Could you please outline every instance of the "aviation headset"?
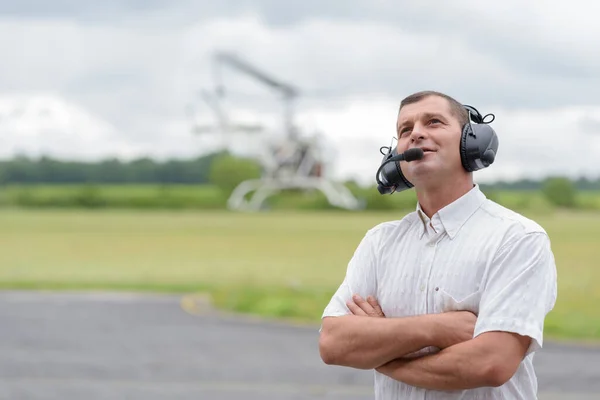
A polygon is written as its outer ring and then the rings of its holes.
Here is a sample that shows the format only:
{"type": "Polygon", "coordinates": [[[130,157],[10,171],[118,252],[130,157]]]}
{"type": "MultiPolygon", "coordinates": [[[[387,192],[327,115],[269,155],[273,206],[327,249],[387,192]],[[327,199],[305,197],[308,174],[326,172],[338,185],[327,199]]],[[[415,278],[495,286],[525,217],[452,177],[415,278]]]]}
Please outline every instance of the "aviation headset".
{"type": "MultiPolygon", "coordinates": [[[[495,118],[494,114],[481,115],[477,109],[468,105],[463,105],[469,115],[469,119],[462,129],[460,145],[459,149],[463,168],[470,173],[487,167],[494,162],[497,152],[499,143],[496,133],[489,125],[495,118]],[[485,120],[491,116],[490,121],[485,120]]],[[[412,188],[414,185],[406,178],[402,172],[399,159],[410,161],[421,158],[422,154],[415,156],[414,152],[409,154],[405,157],[398,155],[396,148],[382,146],[379,151],[385,155],[376,174],[377,188],[380,194],[390,194],[412,188]],[[387,153],[384,153],[383,149],[387,149],[387,153]]]]}

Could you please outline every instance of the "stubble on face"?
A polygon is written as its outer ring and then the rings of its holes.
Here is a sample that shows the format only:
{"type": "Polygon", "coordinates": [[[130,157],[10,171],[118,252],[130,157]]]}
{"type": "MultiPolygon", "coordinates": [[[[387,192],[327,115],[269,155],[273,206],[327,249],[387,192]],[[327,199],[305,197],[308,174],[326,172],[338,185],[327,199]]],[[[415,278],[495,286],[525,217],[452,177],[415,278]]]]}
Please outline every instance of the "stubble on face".
{"type": "Polygon", "coordinates": [[[397,150],[399,154],[410,148],[417,147],[422,148],[425,154],[423,158],[409,163],[401,161],[401,167],[406,178],[414,184],[431,182],[457,174],[465,174],[461,164],[459,152],[461,129],[458,119],[453,115],[446,99],[436,96],[430,96],[416,103],[404,106],[399,112],[397,128],[398,140],[397,150]]]}

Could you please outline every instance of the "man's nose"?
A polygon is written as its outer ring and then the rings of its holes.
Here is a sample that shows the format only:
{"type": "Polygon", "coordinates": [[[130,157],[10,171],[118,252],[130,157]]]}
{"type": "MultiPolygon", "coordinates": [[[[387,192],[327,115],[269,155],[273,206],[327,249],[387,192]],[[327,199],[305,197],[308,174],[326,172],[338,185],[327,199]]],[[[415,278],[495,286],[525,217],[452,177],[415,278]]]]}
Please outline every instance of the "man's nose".
{"type": "Polygon", "coordinates": [[[413,128],[410,137],[411,142],[413,142],[417,140],[421,140],[425,138],[425,130],[423,126],[418,123],[413,126],[413,128]]]}

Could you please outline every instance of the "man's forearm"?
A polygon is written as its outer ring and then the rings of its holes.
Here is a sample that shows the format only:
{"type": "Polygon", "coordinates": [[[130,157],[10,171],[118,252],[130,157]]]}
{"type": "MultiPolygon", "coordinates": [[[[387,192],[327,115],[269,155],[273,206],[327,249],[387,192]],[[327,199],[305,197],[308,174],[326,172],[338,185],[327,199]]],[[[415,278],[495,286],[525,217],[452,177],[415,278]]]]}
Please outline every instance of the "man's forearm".
{"type": "Polygon", "coordinates": [[[492,361],[486,354],[486,350],[467,342],[464,342],[447,348],[438,353],[411,360],[394,360],[378,368],[378,371],[394,379],[410,385],[432,390],[461,390],[487,386],[496,386],[500,383],[497,381],[492,361]]]}
{"type": "Polygon", "coordinates": [[[323,319],[323,327],[319,343],[321,356],[326,363],[364,369],[372,369],[380,366],[390,361],[418,351],[433,344],[434,321],[431,315],[427,315],[402,318],[375,318],[350,315],[338,317],[331,317],[323,319]]]}

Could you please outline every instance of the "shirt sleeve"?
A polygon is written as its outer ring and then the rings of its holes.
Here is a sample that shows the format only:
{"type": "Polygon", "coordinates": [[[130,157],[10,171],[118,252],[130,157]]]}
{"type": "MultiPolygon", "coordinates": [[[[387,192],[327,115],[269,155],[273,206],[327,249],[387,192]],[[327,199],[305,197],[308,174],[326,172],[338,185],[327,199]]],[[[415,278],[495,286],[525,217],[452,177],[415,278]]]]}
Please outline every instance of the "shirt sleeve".
{"type": "Polygon", "coordinates": [[[474,332],[475,337],[485,332],[492,331],[503,331],[516,333],[524,336],[528,336],[532,339],[531,344],[526,353],[527,355],[541,348],[543,343],[543,331],[545,318],[555,305],[557,294],[557,276],[555,262],[548,236],[543,232],[526,233],[527,234],[500,250],[490,268],[480,303],[479,313],[474,332]]]}
{"type": "Polygon", "coordinates": [[[341,284],[336,291],[322,314],[322,318],[332,316],[341,316],[351,313],[346,304],[355,293],[364,298],[370,295],[376,296],[377,289],[376,266],[377,230],[374,228],[367,232],[359,244],[348,264],[345,276],[341,284]]]}

